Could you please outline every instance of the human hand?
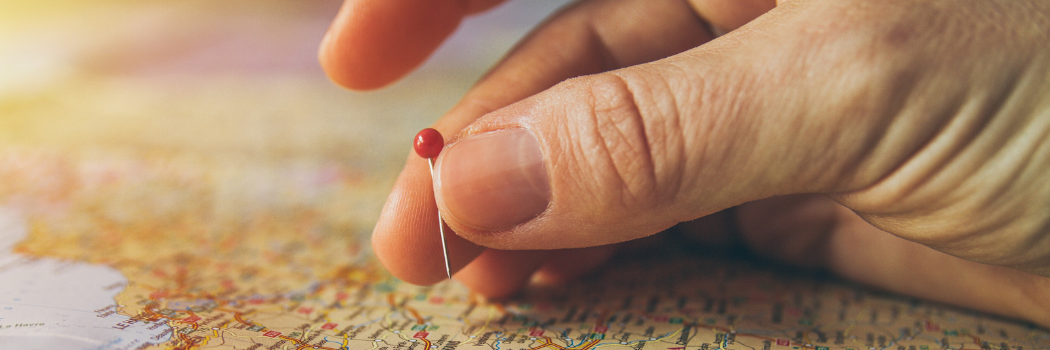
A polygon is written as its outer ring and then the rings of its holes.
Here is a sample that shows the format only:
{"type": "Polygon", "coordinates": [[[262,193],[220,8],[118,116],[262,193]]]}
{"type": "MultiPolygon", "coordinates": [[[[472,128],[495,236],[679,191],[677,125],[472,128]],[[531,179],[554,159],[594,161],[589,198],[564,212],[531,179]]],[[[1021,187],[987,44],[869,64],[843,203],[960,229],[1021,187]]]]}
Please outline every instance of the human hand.
{"type": "MultiPolygon", "coordinates": [[[[433,126],[450,137],[431,182],[425,161],[412,154],[387,203],[372,238],[376,254],[392,273],[410,283],[433,284],[445,276],[436,228],[438,206],[457,236],[448,237],[455,278],[486,296],[503,296],[514,292],[535,275],[553,281],[570,279],[600,266],[616,249],[615,244],[651,235],[673,226],[738,206],[733,217],[723,213],[685,225],[707,239],[727,232],[710,223],[729,218],[753,251],[794,264],[822,267],[851,279],[900,292],[1050,324],[1050,194],[1050,46],[1050,2],[1013,0],[968,2],[940,0],[798,0],[776,6],[771,1],[697,0],[692,1],[590,0],[569,7],[537,29],[433,126]],[[730,33],[715,40],[705,22],[730,33]]],[[[333,80],[352,88],[373,88],[392,81],[422,61],[466,14],[490,7],[499,1],[348,0],[322,47],[321,62],[333,80]]]]}

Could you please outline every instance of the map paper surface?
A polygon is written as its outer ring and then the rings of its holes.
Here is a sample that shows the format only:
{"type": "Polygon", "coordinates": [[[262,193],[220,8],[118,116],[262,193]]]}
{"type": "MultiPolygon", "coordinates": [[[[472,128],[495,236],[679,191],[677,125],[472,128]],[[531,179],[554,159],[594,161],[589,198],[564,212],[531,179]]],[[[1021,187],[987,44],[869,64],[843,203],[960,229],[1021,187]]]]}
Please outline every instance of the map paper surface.
{"type": "Polygon", "coordinates": [[[487,302],[452,281],[425,288],[407,285],[386,274],[352,236],[340,235],[355,224],[339,216],[340,201],[369,186],[348,169],[330,164],[243,168],[218,162],[9,151],[0,156],[0,180],[30,191],[4,193],[8,204],[0,218],[0,343],[5,348],[36,349],[303,349],[444,350],[689,349],[814,350],[837,349],[1050,349],[1050,332],[1035,327],[912,299],[883,294],[841,282],[742,261],[700,257],[686,252],[620,261],[600,274],[564,287],[534,288],[509,301],[487,302]]]}

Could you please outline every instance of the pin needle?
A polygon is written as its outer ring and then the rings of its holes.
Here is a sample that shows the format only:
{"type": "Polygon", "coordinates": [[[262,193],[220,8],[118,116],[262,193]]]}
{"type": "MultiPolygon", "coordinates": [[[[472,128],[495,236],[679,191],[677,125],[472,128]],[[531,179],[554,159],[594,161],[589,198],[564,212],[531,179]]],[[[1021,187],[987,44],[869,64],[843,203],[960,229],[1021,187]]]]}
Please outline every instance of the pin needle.
{"type": "MultiPolygon", "coordinates": [[[[415,136],[414,145],[415,152],[421,157],[427,159],[429,166],[431,175],[433,180],[434,174],[434,158],[437,157],[444,146],[444,141],[442,135],[436,130],[432,128],[427,128],[422,130],[415,136]]],[[[451,278],[449,256],[445,237],[443,220],[439,211],[438,216],[439,230],[441,237],[441,241],[444,258],[446,272],[450,280],[451,278]]]]}

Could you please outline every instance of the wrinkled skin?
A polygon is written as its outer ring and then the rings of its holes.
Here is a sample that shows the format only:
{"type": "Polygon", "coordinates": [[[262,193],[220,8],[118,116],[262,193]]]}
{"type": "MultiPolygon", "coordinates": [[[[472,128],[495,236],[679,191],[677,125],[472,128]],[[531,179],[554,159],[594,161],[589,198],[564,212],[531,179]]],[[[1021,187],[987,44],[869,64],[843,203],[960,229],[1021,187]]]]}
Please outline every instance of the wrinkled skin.
{"type": "MultiPolygon", "coordinates": [[[[531,280],[552,283],[572,279],[602,266],[621,246],[679,224],[703,243],[742,240],[753,252],[791,264],[826,269],[847,278],[894,291],[1025,319],[1050,327],[1050,93],[1050,2],[1039,0],[950,1],[946,0],[797,0],[779,4],[766,0],[589,0],[565,8],[535,30],[434,125],[455,144],[481,134],[506,129],[525,129],[538,140],[549,181],[549,202],[537,216],[515,225],[496,225],[505,203],[490,203],[469,193],[434,186],[424,160],[410,155],[372,236],[376,255],[396,276],[414,284],[433,284],[445,278],[441,252],[436,248],[438,206],[456,235],[449,238],[455,278],[484,296],[509,296],[531,280]]],[[[496,6],[501,0],[347,0],[320,50],[321,63],[334,81],[353,89],[377,88],[395,80],[421,63],[465,16],[496,6]]],[[[451,166],[441,173],[466,177],[451,166]]]]}

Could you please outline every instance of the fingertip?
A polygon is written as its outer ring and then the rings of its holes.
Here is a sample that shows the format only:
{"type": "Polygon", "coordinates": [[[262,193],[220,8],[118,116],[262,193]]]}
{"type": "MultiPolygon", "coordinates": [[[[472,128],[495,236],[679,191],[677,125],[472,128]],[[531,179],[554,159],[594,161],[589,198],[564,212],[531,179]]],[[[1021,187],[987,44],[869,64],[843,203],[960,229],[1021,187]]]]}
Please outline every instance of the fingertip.
{"type": "MultiPolygon", "coordinates": [[[[433,198],[433,193],[425,163],[418,161],[410,161],[398,179],[382,211],[372,235],[372,244],[374,253],[381,263],[395,276],[408,283],[418,285],[431,285],[447,279],[436,205],[433,198]]],[[[486,249],[476,245],[458,236],[446,226],[445,237],[449,253],[451,270],[455,273],[467,265],[486,249]]]]}
{"type": "Polygon", "coordinates": [[[416,285],[430,285],[440,282],[445,274],[443,268],[439,271],[423,261],[433,261],[432,252],[427,251],[410,236],[398,233],[402,230],[415,225],[412,219],[405,220],[396,218],[399,213],[389,213],[389,208],[394,207],[403,202],[395,189],[388,201],[372,234],[372,247],[377,259],[391,274],[405,282],[416,285]]]}
{"type": "Polygon", "coordinates": [[[617,245],[606,245],[603,246],[553,251],[545,263],[532,277],[532,282],[539,285],[555,285],[567,283],[595,271],[609,262],[615,255],[617,251],[617,245]]]}
{"type": "Polygon", "coordinates": [[[319,63],[332,81],[349,89],[358,90],[377,89],[393,82],[421,64],[455,30],[469,9],[463,1],[407,0],[346,0],[322,41],[319,51],[319,63]]]}
{"type": "Polygon", "coordinates": [[[502,299],[512,296],[521,290],[529,281],[534,272],[545,263],[549,251],[517,251],[488,249],[458,273],[454,277],[473,291],[489,299],[502,299]]]}

